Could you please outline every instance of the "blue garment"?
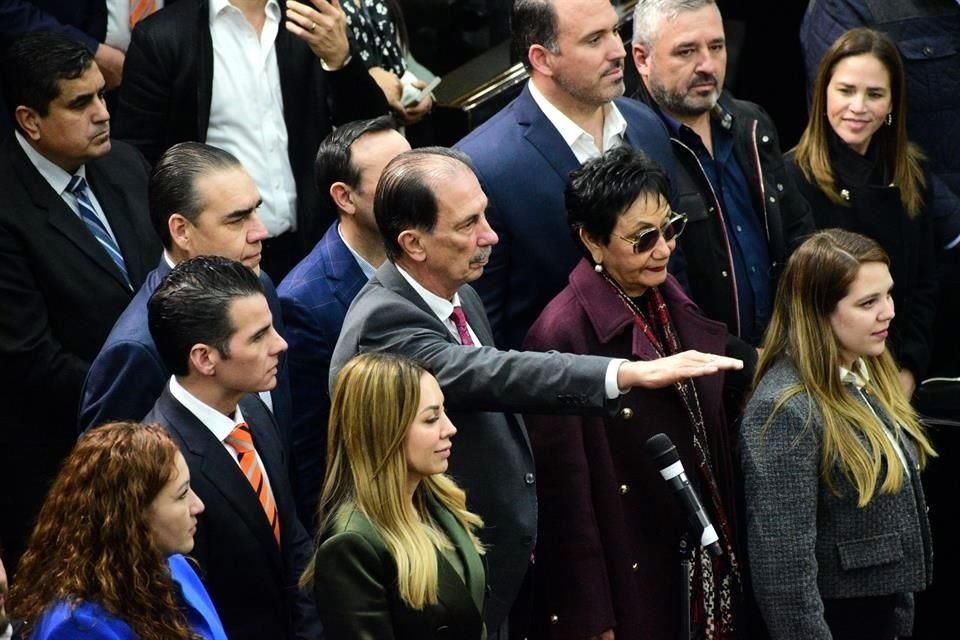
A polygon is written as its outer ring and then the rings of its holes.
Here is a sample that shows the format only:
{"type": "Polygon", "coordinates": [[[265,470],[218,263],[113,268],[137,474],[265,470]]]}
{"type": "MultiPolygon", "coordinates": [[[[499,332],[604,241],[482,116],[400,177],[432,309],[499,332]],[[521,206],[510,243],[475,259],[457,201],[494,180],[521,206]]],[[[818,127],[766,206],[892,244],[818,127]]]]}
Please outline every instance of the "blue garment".
{"type": "Polygon", "coordinates": [[[737,300],[740,320],[740,337],[752,344],[759,344],[772,312],[773,289],[769,271],[770,257],[767,240],[761,219],[757,212],[746,176],[734,153],[734,138],[728,130],[711,120],[713,155],[707,150],[699,136],[690,128],[663,113],[663,118],[675,136],[694,151],[703,168],[705,175],[718,199],[723,211],[723,219],[730,242],[730,250],[738,296],[737,300]]]}
{"type": "MultiPolygon", "coordinates": [[[[137,636],[126,622],[113,616],[97,603],[84,601],[73,607],[66,600],[55,604],[41,616],[34,631],[31,635],[31,640],[70,640],[74,639],[91,640],[136,640],[137,636]]],[[[179,587],[184,612],[191,629],[206,640],[226,640],[227,636],[214,606],[197,574],[181,554],[168,557],[168,563],[174,583],[179,587]]]]}
{"type": "Polygon", "coordinates": [[[286,276],[277,289],[286,329],[293,409],[291,441],[297,454],[293,472],[296,479],[294,487],[297,510],[309,530],[313,529],[313,517],[324,477],[327,423],[330,407],[328,384],[330,362],[348,307],[368,279],[338,232],[338,223],[334,222],[311,252],[286,276]]]}

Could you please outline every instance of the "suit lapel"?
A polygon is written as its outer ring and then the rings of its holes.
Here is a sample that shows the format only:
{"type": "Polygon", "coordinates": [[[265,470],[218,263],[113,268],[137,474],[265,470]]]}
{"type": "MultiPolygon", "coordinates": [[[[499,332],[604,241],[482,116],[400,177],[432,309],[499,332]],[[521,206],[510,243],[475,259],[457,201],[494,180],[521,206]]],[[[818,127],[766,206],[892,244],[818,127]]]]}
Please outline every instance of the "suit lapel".
{"type": "MultiPolygon", "coordinates": [[[[130,290],[112,260],[81,219],[50,186],[29,160],[12,135],[8,139],[7,145],[14,155],[14,166],[26,190],[37,209],[46,212],[48,223],[65,237],[93,262],[98,265],[116,281],[128,294],[130,290]]],[[[105,210],[107,206],[101,203],[105,210]]]]}
{"type": "Polygon", "coordinates": [[[466,582],[462,580],[443,554],[438,552],[438,598],[451,610],[474,610],[480,615],[472,596],[473,588],[478,587],[482,592],[485,587],[485,573],[479,554],[473,550],[473,544],[466,532],[452,514],[437,503],[433,496],[428,494],[428,504],[432,514],[438,523],[446,532],[457,551],[463,563],[466,582]]]}
{"type": "MultiPolygon", "coordinates": [[[[195,460],[200,472],[206,479],[236,511],[242,521],[259,541],[262,548],[266,550],[273,561],[278,572],[282,574],[282,561],[279,550],[260,503],[238,464],[205,425],[171,395],[167,386],[161,396],[159,407],[167,418],[171,429],[176,432],[190,455],[195,460]]],[[[255,443],[258,434],[263,438],[260,426],[248,421],[254,435],[255,443]]],[[[272,480],[274,476],[270,475],[270,467],[262,452],[257,449],[272,480]]]]}
{"type": "Polygon", "coordinates": [[[577,168],[580,164],[571,150],[555,127],[542,112],[530,94],[529,88],[525,87],[517,100],[517,122],[526,129],[523,135],[539,152],[566,184],[570,171],[577,168]]]}
{"type": "Polygon", "coordinates": [[[388,260],[377,272],[375,278],[386,288],[408,300],[429,316],[430,320],[436,323],[438,330],[448,337],[448,341],[459,344],[446,326],[436,315],[426,302],[410,285],[392,262],[388,260]]]}

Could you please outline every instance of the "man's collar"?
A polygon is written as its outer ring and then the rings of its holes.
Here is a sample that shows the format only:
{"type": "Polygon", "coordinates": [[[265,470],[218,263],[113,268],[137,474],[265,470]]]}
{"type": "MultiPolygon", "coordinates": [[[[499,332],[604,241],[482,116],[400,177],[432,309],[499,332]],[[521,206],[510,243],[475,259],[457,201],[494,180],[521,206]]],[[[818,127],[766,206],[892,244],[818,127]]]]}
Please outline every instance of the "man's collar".
{"type": "MultiPolygon", "coordinates": [[[[229,0],[209,0],[210,11],[209,15],[211,22],[226,9],[233,6],[229,0]]],[[[281,14],[280,8],[277,0],[268,0],[265,4],[265,15],[271,18],[278,20],[281,14]]],[[[239,12],[239,8],[233,7],[239,12]]]]}
{"type": "Polygon", "coordinates": [[[244,421],[239,405],[235,408],[235,419],[232,419],[200,400],[181,385],[175,376],[171,376],[169,386],[171,395],[177,400],[201,422],[221,441],[225,440],[236,425],[244,421]]]}
{"type": "MultiPolygon", "coordinates": [[[[571,146],[582,136],[592,137],[577,124],[550,102],[537,87],[532,78],[527,84],[532,98],[548,120],[553,124],[567,145],[571,146]]],[[[607,133],[624,135],[627,128],[627,123],[614,102],[610,102],[603,106],[604,114],[604,127],[603,134],[605,139],[609,137],[607,133]]]]}
{"type": "Polygon", "coordinates": [[[459,293],[455,293],[452,299],[448,300],[428,290],[424,287],[412,276],[401,267],[395,263],[396,269],[415,291],[427,304],[437,317],[443,321],[448,319],[456,306],[460,306],[460,302],[459,293]]]}
{"type": "Polygon", "coordinates": [[[352,255],[364,275],[368,280],[374,276],[376,272],[376,268],[372,265],[361,255],[354,249],[343,235],[339,222],[337,224],[337,232],[340,239],[352,255]]]}
{"type": "MultiPolygon", "coordinates": [[[[72,175],[37,151],[20,132],[16,131],[15,136],[19,144],[30,161],[41,175],[58,194],[62,194],[66,189],[71,179],[72,175]]],[[[85,165],[81,165],[75,174],[85,178],[85,165]]]]}

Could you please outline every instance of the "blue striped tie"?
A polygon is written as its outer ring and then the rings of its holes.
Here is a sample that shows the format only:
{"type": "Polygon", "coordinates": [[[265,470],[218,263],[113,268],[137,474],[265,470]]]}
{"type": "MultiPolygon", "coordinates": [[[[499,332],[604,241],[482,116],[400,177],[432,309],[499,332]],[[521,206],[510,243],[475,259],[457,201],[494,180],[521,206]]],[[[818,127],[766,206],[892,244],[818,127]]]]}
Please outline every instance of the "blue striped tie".
{"type": "Polygon", "coordinates": [[[88,194],[86,181],[82,176],[73,175],[66,189],[74,194],[77,200],[80,216],[90,231],[103,247],[112,260],[116,264],[129,288],[133,288],[126,269],[125,261],[117,244],[95,212],[93,205],[88,194]]]}

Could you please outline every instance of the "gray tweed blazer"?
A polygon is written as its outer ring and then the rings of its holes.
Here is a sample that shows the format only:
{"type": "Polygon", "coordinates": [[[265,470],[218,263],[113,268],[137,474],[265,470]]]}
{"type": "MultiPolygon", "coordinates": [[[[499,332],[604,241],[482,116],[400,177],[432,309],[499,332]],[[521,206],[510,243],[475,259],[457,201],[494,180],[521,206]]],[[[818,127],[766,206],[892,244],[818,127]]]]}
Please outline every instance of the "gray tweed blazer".
{"type": "MultiPolygon", "coordinates": [[[[819,466],[823,417],[807,393],[798,393],[779,410],[766,432],[764,427],[783,391],[801,381],[791,362],[782,358],[764,376],[747,405],[740,433],[745,495],[749,562],[757,601],[772,638],[776,640],[828,640],[832,637],[823,617],[823,599],[898,594],[899,635],[910,635],[913,618],[913,593],[924,589],[932,578],[932,550],[924,496],[919,477],[916,449],[912,441],[901,441],[911,475],[896,495],[876,495],[865,508],[857,508],[855,489],[837,473],[833,482],[844,495],[837,496],[822,484],[819,466]]],[[[850,390],[887,420],[879,405],[849,385],[850,390]]]]}

